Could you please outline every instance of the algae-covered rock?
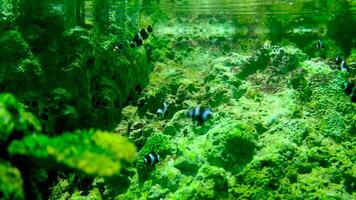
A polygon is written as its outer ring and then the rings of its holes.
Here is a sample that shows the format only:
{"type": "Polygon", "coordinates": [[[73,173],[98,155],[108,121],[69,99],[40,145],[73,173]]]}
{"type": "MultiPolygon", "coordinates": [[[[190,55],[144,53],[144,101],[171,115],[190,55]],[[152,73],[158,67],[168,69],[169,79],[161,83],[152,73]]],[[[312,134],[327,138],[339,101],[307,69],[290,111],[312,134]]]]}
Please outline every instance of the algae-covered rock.
{"type": "Polygon", "coordinates": [[[42,135],[36,135],[27,137],[20,141],[16,141],[11,144],[8,149],[11,156],[22,157],[35,165],[51,170],[72,170],[93,176],[98,176],[113,177],[118,176],[120,171],[125,164],[133,162],[135,157],[135,146],[127,140],[127,138],[107,132],[89,130],[87,131],[77,131],[73,133],[66,133],[60,136],[53,137],[49,137],[42,135]]]}
{"type": "Polygon", "coordinates": [[[207,146],[206,152],[205,152],[207,160],[211,165],[219,166],[224,168],[233,172],[237,172],[241,170],[247,162],[248,163],[251,159],[255,152],[256,142],[257,133],[252,126],[233,121],[227,121],[217,125],[207,132],[207,136],[211,146],[207,146]]]}
{"type": "Polygon", "coordinates": [[[174,194],[173,199],[177,198],[186,199],[222,199],[227,198],[228,194],[228,175],[224,169],[216,167],[207,165],[203,165],[199,170],[195,177],[189,185],[181,186],[174,194]]]}
{"type": "Polygon", "coordinates": [[[51,194],[50,194],[48,199],[54,200],[57,199],[86,199],[99,200],[103,198],[100,189],[92,186],[90,179],[86,178],[81,179],[76,176],[75,174],[71,174],[66,178],[58,178],[58,181],[56,185],[52,187],[51,194]]]}
{"type": "Polygon", "coordinates": [[[0,198],[3,199],[9,199],[18,200],[25,199],[23,188],[23,182],[20,171],[12,166],[11,165],[11,164],[6,162],[0,161],[0,198]]]}
{"type": "Polygon", "coordinates": [[[165,157],[165,156],[169,154],[172,148],[172,144],[169,136],[159,133],[155,133],[148,137],[146,142],[142,149],[138,152],[138,162],[139,164],[143,164],[143,160],[144,156],[150,154],[148,153],[154,152],[160,155],[161,159],[165,157]]]}
{"type": "MultiPolygon", "coordinates": [[[[146,166],[138,165],[137,175],[125,193],[118,195],[118,199],[152,198],[181,199],[255,199],[276,198],[291,199],[301,196],[305,198],[335,198],[348,199],[353,197],[355,181],[352,165],[354,148],[352,147],[353,123],[355,107],[341,89],[339,84],[345,81],[345,74],[330,68],[328,62],[320,59],[311,60],[300,50],[292,46],[281,47],[275,46],[266,46],[251,56],[243,56],[232,54],[216,59],[204,73],[204,84],[198,81],[192,81],[179,87],[178,92],[168,90],[159,84],[172,100],[179,93],[178,110],[168,120],[141,115],[139,119],[144,119],[145,125],[157,130],[163,129],[163,134],[155,134],[147,139],[140,153],[141,158],[153,149],[159,151],[163,144],[169,144],[170,155],[154,166],[146,166]],[[213,119],[200,125],[195,124],[185,116],[186,108],[200,104],[209,105],[213,112],[213,119]],[[152,139],[154,135],[159,135],[161,139],[152,139]],[[194,89],[201,85],[199,90],[194,89]]],[[[165,94],[151,87],[146,94],[165,94]]],[[[197,74],[184,74],[194,79],[197,74]]],[[[152,83],[154,85],[163,80],[159,79],[152,83]]],[[[160,69],[159,73],[165,73],[164,69],[160,69]]]]}
{"type": "Polygon", "coordinates": [[[192,175],[196,174],[199,168],[199,163],[197,163],[194,159],[190,159],[190,158],[185,156],[181,156],[175,160],[174,167],[180,170],[182,173],[187,174],[192,174],[192,175]]]}

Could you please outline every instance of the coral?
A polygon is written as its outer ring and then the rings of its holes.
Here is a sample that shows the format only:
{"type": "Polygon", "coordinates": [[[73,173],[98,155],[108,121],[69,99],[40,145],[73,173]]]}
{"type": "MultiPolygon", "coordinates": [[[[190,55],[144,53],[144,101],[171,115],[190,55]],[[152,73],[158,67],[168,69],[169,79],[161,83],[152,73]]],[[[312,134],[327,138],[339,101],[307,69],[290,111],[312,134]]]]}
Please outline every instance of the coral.
{"type": "Polygon", "coordinates": [[[10,144],[8,150],[11,156],[19,156],[23,157],[39,167],[45,168],[49,170],[72,170],[84,173],[93,176],[97,176],[114,177],[119,175],[119,172],[123,165],[133,162],[135,157],[135,146],[122,136],[114,135],[112,133],[99,131],[90,130],[88,131],[77,131],[73,133],[66,133],[60,136],[52,137],[51,138],[44,135],[36,135],[27,137],[20,141],[16,141],[10,144]]]}

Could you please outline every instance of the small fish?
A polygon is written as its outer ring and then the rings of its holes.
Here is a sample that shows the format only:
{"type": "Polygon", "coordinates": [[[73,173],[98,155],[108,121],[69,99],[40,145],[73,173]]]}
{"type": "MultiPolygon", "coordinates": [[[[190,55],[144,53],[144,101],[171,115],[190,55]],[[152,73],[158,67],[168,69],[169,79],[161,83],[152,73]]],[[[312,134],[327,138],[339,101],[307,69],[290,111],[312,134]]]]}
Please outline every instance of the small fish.
{"type": "Polygon", "coordinates": [[[149,154],[144,156],[144,164],[149,165],[154,165],[158,163],[161,159],[159,155],[153,152],[149,153],[149,154]]]}
{"type": "Polygon", "coordinates": [[[153,31],[153,29],[151,25],[148,25],[147,29],[148,33],[152,33],[153,31]]]}
{"type": "Polygon", "coordinates": [[[164,118],[166,113],[168,109],[169,104],[167,102],[163,102],[163,107],[159,108],[158,108],[156,113],[161,115],[162,118],[164,118]]]}
{"type": "Polygon", "coordinates": [[[124,44],[122,43],[116,43],[118,44],[114,45],[113,51],[117,52],[121,52],[124,48],[124,44]]]}
{"type": "Polygon", "coordinates": [[[130,43],[130,47],[134,48],[142,46],[143,42],[143,41],[140,36],[139,33],[136,33],[134,36],[134,37],[130,43]]]}
{"type": "Polygon", "coordinates": [[[353,91],[353,90],[355,86],[355,85],[354,83],[346,82],[348,83],[344,83],[342,89],[344,90],[345,94],[349,95],[354,92],[353,91]]]}
{"type": "Polygon", "coordinates": [[[149,33],[144,29],[141,29],[140,34],[142,39],[145,40],[149,37],[149,33]]]}
{"type": "Polygon", "coordinates": [[[325,46],[322,41],[322,40],[319,39],[316,45],[316,49],[319,50],[323,48],[325,48],[325,46]]]}
{"type": "Polygon", "coordinates": [[[194,108],[189,110],[187,114],[187,116],[193,120],[199,121],[198,122],[200,125],[212,117],[212,113],[213,113],[209,108],[205,108],[198,106],[194,108]]]}
{"type": "Polygon", "coordinates": [[[346,62],[344,59],[341,64],[341,71],[344,71],[349,72],[349,68],[347,67],[346,62]]]}
{"type": "Polygon", "coordinates": [[[354,93],[350,98],[351,102],[356,102],[356,94],[354,93]]]}
{"type": "Polygon", "coordinates": [[[335,60],[335,64],[339,66],[340,66],[341,62],[342,64],[343,59],[339,56],[337,56],[335,60]]]}
{"type": "Polygon", "coordinates": [[[143,41],[146,40],[153,31],[152,27],[149,25],[147,28],[147,29],[142,28],[139,32],[135,34],[134,38],[132,39],[130,43],[130,47],[133,48],[139,47],[143,45],[143,41]]]}

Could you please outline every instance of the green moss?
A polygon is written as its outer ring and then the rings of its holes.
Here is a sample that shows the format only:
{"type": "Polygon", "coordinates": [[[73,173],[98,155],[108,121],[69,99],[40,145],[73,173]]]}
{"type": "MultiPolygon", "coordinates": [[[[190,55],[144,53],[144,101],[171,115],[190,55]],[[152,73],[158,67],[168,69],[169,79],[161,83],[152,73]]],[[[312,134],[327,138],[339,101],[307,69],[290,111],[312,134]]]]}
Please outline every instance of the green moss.
{"type": "MultiPolygon", "coordinates": [[[[163,126],[163,133],[167,135],[173,147],[170,155],[157,165],[138,169],[139,177],[144,177],[133,182],[127,192],[117,198],[137,198],[198,199],[251,198],[255,199],[276,198],[288,199],[301,196],[305,198],[350,198],[354,187],[354,176],[351,169],[353,146],[348,142],[340,143],[345,140],[352,141],[349,133],[352,128],[351,122],[354,117],[353,106],[339,87],[340,82],[346,80],[344,75],[331,69],[325,62],[317,60],[304,61],[308,57],[295,47],[268,47],[265,54],[256,54],[248,58],[241,56],[228,55],[214,61],[211,68],[205,72],[204,87],[191,93],[187,92],[181,103],[186,106],[175,106],[179,109],[169,120],[145,117],[145,126],[150,124],[159,131],[163,126]],[[213,119],[201,126],[196,125],[186,118],[184,108],[198,104],[209,105],[214,112],[213,119]],[[253,62],[265,64],[258,70],[244,68],[253,62]],[[322,168],[325,175],[314,173],[322,168]],[[268,60],[260,63],[257,61],[264,58],[268,60]],[[238,78],[241,72],[245,79],[238,78]],[[232,68],[237,63],[241,66],[232,68]]],[[[153,149],[148,139],[143,149],[153,149]]],[[[169,98],[174,99],[178,93],[170,91],[169,98]]],[[[190,73],[192,79],[198,74],[190,73]]],[[[189,83],[199,85],[199,81],[189,83]]],[[[162,80],[158,79],[153,85],[162,80]]]]}
{"type": "Polygon", "coordinates": [[[193,159],[190,158],[186,156],[181,156],[175,160],[174,167],[178,169],[183,173],[187,175],[195,175],[197,172],[199,168],[199,163],[198,163],[193,159]]]}
{"type": "Polygon", "coordinates": [[[170,137],[166,135],[159,133],[155,133],[148,137],[146,142],[142,149],[139,151],[137,160],[139,164],[143,164],[143,160],[144,156],[152,152],[154,152],[160,155],[161,159],[162,159],[167,155],[169,154],[172,148],[172,143],[171,145],[170,137]]]}
{"type": "Polygon", "coordinates": [[[79,192],[77,192],[73,193],[70,197],[66,197],[72,200],[101,200],[102,198],[101,194],[100,193],[99,189],[94,188],[96,189],[91,190],[89,194],[87,195],[83,195],[79,192]]]}
{"type": "Polygon", "coordinates": [[[183,186],[176,191],[173,198],[189,199],[193,198],[194,199],[220,199],[227,198],[228,186],[228,176],[224,170],[220,168],[212,166],[205,165],[200,168],[196,177],[192,181],[189,185],[183,186]]]}
{"type": "Polygon", "coordinates": [[[266,48],[262,48],[253,56],[248,59],[246,64],[245,64],[241,70],[237,75],[237,77],[241,79],[245,79],[250,75],[254,73],[258,70],[262,70],[267,67],[268,63],[270,59],[269,55],[270,51],[270,49],[266,48]]]}
{"type": "Polygon", "coordinates": [[[289,82],[291,84],[292,88],[298,91],[298,99],[301,101],[310,101],[310,97],[312,92],[308,84],[308,82],[305,78],[305,71],[302,69],[298,69],[300,70],[297,70],[293,73],[291,78],[289,82]]]}
{"type": "Polygon", "coordinates": [[[20,141],[13,142],[8,149],[11,156],[20,156],[30,160],[34,164],[49,170],[72,170],[93,176],[97,176],[114,177],[119,175],[119,172],[125,163],[132,163],[135,156],[135,148],[133,144],[129,143],[126,138],[107,132],[88,130],[90,131],[77,131],[74,133],[66,133],[60,136],[52,137],[52,138],[42,135],[36,135],[27,137],[20,141]]]}
{"type": "Polygon", "coordinates": [[[255,149],[256,145],[256,132],[253,127],[248,125],[237,122],[231,121],[227,121],[221,123],[210,130],[207,134],[208,140],[211,146],[205,146],[206,150],[205,154],[208,162],[213,165],[222,167],[235,173],[241,171],[245,164],[249,162],[254,154],[255,149]]]}
{"type": "Polygon", "coordinates": [[[165,127],[164,128],[163,133],[166,135],[174,136],[178,134],[183,134],[184,130],[186,130],[186,132],[190,124],[191,119],[187,119],[186,112],[188,111],[179,111],[177,112],[176,112],[170,121],[166,123],[165,127]]]}
{"type": "Polygon", "coordinates": [[[238,21],[218,15],[192,13],[192,17],[186,18],[185,14],[165,12],[152,1],[111,2],[107,0],[84,1],[2,0],[0,8],[0,91],[13,93],[23,105],[7,94],[0,95],[0,157],[0,192],[1,199],[141,199],[355,199],[355,105],[339,86],[342,82],[355,80],[353,67],[355,42],[353,37],[352,9],[347,1],[323,2],[317,4],[333,13],[326,25],[321,23],[327,15],[295,17],[295,13],[310,7],[310,2],[294,3],[292,13],[276,17],[272,13],[279,12],[286,5],[274,4],[258,11],[264,16],[252,27],[256,15],[240,16],[238,21]],[[150,23],[155,30],[141,48],[129,48],[115,53],[112,47],[119,42],[126,44],[137,31],[150,23]],[[196,124],[186,117],[186,110],[198,105],[209,107],[213,112],[213,118],[203,124],[196,124]],[[351,69],[350,73],[337,71],[333,61],[338,54],[345,58],[351,69]],[[151,152],[159,154],[162,159],[157,165],[143,165],[143,156],[151,152]],[[73,130],[92,127],[110,130],[121,120],[115,131],[129,139],[102,131],[73,130]],[[170,103],[169,110],[164,119],[155,114],[164,100],[170,103]],[[317,51],[314,43],[321,38],[327,47],[317,51]],[[135,147],[128,140],[136,144],[140,152],[135,156],[135,147]],[[128,167],[137,157],[137,166],[128,167]],[[154,70],[148,83],[148,73],[154,70]],[[275,45],[281,40],[283,47],[275,45]],[[319,58],[308,60],[308,56],[319,58]],[[266,38],[265,46],[260,47],[266,38]]]}

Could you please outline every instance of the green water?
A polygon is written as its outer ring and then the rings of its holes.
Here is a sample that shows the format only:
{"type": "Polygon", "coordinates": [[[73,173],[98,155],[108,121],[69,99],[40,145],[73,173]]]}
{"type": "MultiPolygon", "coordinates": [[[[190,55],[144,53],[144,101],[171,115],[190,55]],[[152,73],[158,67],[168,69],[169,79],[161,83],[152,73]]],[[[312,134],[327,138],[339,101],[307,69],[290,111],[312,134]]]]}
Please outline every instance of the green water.
{"type": "Polygon", "coordinates": [[[356,86],[356,2],[343,0],[296,1],[178,0],[67,0],[0,0],[0,199],[174,199],[356,199],[356,86]]]}

